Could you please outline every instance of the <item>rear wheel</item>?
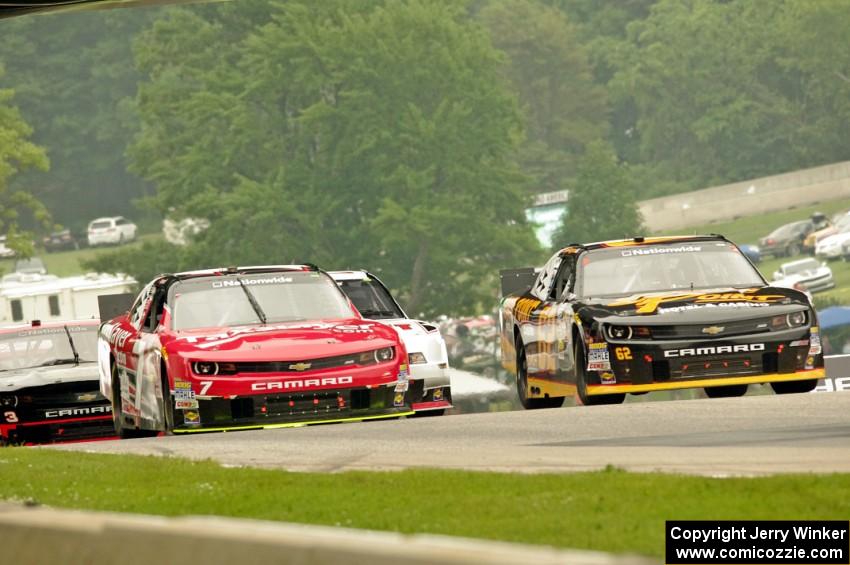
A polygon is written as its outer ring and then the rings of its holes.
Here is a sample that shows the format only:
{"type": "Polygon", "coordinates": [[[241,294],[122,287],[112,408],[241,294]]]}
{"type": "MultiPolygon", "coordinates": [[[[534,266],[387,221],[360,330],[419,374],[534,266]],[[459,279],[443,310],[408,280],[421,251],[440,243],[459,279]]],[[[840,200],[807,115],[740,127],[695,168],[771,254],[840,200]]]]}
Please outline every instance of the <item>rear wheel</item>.
{"type": "Polygon", "coordinates": [[[519,399],[522,406],[526,409],[557,408],[563,405],[564,397],[529,398],[528,393],[527,368],[527,359],[524,346],[520,337],[516,337],[516,383],[519,399]]]}
{"type": "Polygon", "coordinates": [[[587,378],[584,349],[583,345],[577,338],[575,348],[576,383],[578,395],[580,400],[583,405],[597,405],[620,404],[624,402],[625,398],[625,393],[598,395],[589,395],[587,387],[587,378]]]}
{"type": "Polygon", "coordinates": [[[791,244],[787,249],[787,254],[789,257],[799,255],[800,253],[800,246],[797,244],[791,244]]]}
{"type": "Polygon", "coordinates": [[[718,398],[737,397],[744,396],[748,389],[748,385],[744,384],[740,385],[731,385],[712,387],[706,387],[704,390],[706,394],[709,398],[718,398]]]}
{"type": "Polygon", "coordinates": [[[781,382],[774,382],[770,384],[776,394],[785,394],[804,393],[812,391],[817,385],[817,379],[810,379],[806,380],[781,382]]]}

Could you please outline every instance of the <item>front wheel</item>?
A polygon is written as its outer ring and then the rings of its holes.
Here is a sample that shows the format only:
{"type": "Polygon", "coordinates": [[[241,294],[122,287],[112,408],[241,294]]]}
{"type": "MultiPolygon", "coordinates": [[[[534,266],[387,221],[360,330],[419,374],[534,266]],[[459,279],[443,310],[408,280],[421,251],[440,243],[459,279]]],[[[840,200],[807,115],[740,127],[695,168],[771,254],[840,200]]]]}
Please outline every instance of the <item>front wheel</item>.
{"type": "Polygon", "coordinates": [[[809,379],[805,380],[780,382],[774,382],[770,384],[776,394],[785,394],[804,393],[811,392],[817,385],[817,379],[809,379]]]}
{"type": "Polygon", "coordinates": [[[555,408],[562,406],[564,401],[564,397],[529,398],[528,393],[527,368],[527,359],[524,346],[520,337],[518,335],[515,342],[516,352],[516,383],[519,400],[524,409],[530,409],[555,408]]]}
{"type": "Polygon", "coordinates": [[[624,402],[625,398],[625,393],[598,395],[589,395],[587,387],[587,378],[584,349],[583,344],[577,340],[575,350],[576,384],[579,399],[583,405],[597,405],[620,404],[624,402]]]}
{"type": "Polygon", "coordinates": [[[748,385],[744,384],[740,385],[731,385],[712,387],[706,387],[704,390],[706,395],[710,398],[717,398],[740,397],[745,395],[748,389],[748,385]]]}

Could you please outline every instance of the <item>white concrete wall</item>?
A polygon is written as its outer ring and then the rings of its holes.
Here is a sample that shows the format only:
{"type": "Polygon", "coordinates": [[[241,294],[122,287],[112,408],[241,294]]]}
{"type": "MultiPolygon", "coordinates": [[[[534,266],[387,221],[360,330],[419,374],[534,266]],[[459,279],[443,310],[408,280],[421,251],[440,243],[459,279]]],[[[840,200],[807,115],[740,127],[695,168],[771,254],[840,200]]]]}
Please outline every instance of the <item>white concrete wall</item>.
{"type": "Polygon", "coordinates": [[[839,199],[850,199],[850,160],[839,163],[689,192],[638,202],[646,225],[652,232],[677,229],[685,230],[695,226],[732,220],[742,217],[806,206],[839,199]]]}

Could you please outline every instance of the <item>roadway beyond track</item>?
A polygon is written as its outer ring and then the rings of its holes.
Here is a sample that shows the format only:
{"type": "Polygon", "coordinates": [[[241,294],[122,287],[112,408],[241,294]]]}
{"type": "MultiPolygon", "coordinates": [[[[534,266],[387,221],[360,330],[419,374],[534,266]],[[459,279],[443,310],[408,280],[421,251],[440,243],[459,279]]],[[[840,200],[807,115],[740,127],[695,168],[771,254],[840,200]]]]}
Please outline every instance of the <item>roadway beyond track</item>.
{"type": "Polygon", "coordinates": [[[55,448],[102,453],[145,454],[215,460],[225,465],[266,467],[302,471],[391,470],[418,467],[517,472],[563,472],[592,470],[611,465],[634,471],[659,471],[716,476],[795,472],[850,472],[850,393],[831,393],[634,403],[624,405],[473,414],[428,418],[313,426],[299,428],[219,433],[63,445],[55,448]]]}

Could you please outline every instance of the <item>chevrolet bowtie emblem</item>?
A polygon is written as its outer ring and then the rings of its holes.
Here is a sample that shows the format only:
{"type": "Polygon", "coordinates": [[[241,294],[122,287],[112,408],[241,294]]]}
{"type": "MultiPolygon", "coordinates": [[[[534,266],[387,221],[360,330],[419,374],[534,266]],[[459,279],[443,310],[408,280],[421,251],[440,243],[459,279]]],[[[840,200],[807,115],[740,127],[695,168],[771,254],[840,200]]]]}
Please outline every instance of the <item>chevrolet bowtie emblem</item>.
{"type": "Polygon", "coordinates": [[[77,395],[77,400],[81,402],[89,402],[95,400],[97,397],[97,393],[81,393],[77,395]]]}
{"type": "Polygon", "coordinates": [[[293,364],[289,365],[289,369],[291,370],[298,371],[303,371],[308,369],[311,367],[311,363],[300,362],[300,363],[293,364]]]}
{"type": "Polygon", "coordinates": [[[716,335],[724,331],[725,327],[719,326],[709,326],[702,329],[702,333],[712,335],[716,335]]]}

